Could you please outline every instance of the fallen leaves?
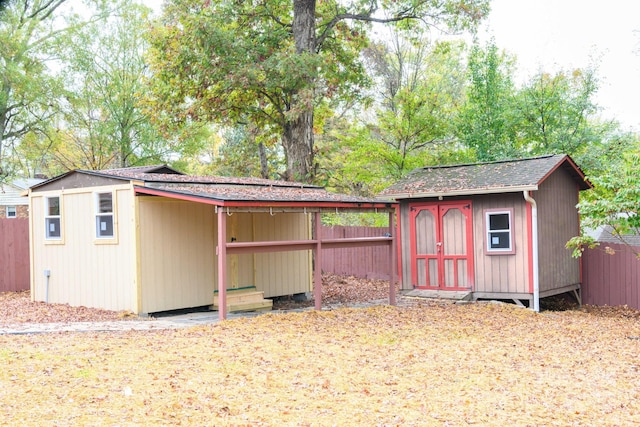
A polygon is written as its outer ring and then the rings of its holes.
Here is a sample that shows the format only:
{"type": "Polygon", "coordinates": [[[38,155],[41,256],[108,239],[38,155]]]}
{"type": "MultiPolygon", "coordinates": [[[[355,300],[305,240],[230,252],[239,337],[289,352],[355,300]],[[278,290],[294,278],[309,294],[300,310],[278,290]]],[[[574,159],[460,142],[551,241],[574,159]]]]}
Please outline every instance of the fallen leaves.
{"type": "Polygon", "coordinates": [[[0,336],[0,420],[9,425],[186,425],[257,426],[394,425],[413,426],[436,425],[632,425],[640,423],[640,386],[637,382],[640,341],[627,338],[640,335],[638,318],[597,316],[578,311],[538,314],[506,304],[433,304],[402,307],[343,308],[330,311],[268,314],[184,330],[141,332],[95,333],[0,336]]]}
{"type": "Polygon", "coordinates": [[[12,292],[0,293],[0,324],[31,323],[83,322],[112,321],[135,319],[139,319],[137,316],[129,312],[119,312],[83,307],[73,307],[67,304],[49,304],[42,302],[31,301],[29,291],[23,291],[21,292],[12,292]]]}
{"type": "MultiPolygon", "coordinates": [[[[640,315],[628,307],[591,307],[538,314],[506,304],[443,304],[404,299],[402,307],[343,308],[319,312],[273,313],[184,330],[134,331],[103,333],[65,333],[0,336],[0,425],[214,425],[218,426],[441,425],[593,425],[622,426],[640,424],[640,361],[640,315]]],[[[119,313],[29,302],[28,295],[0,294],[1,319],[114,320],[126,317],[119,313]]],[[[325,276],[325,302],[335,305],[386,299],[388,282],[325,276]]]]}

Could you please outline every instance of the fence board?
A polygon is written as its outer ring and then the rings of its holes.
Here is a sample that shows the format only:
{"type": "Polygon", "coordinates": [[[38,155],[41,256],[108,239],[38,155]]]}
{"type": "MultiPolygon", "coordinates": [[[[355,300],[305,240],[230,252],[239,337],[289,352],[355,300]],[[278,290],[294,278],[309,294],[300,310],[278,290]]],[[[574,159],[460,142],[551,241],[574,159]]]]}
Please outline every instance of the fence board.
{"type": "Polygon", "coordinates": [[[582,300],[584,304],[613,306],[624,305],[640,310],[640,261],[624,244],[604,243],[598,248],[585,250],[583,257],[583,273],[582,300]],[[604,253],[603,246],[610,246],[616,253],[611,255],[604,253]]]}
{"type": "MultiPolygon", "coordinates": [[[[323,249],[321,268],[323,272],[373,279],[389,280],[389,250],[387,246],[370,247],[323,249]]],[[[384,236],[388,231],[387,227],[341,226],[323,226],[321,230],[322,237],[327,239],[338,238],[377,237],[384,236]]]]}
{"type": "Polygon", "coordinates": [[[0,218],[0,292],[28,290],[30,287],[29,242],[28,218],[0,218]]]}

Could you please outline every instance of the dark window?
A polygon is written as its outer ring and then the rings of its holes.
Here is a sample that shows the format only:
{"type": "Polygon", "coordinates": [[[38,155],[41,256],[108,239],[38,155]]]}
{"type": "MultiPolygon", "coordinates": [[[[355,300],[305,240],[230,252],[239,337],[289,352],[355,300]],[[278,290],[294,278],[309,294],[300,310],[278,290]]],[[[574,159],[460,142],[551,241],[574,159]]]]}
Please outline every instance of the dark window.
{"type": "Polygon", "coordinates": [[[512,251],[511,211],[506,211],[502,212],[486,212],[487,238],[487,248],[488,252],[508,252],[512,251]]]}

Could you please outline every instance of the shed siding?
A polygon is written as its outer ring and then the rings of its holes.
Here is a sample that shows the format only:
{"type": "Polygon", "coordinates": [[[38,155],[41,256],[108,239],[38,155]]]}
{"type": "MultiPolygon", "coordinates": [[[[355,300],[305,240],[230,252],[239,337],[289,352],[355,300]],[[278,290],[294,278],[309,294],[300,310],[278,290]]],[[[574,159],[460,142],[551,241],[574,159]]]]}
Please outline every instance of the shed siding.
{"type": "Polygon", "coordinates": [[[150,313],[175,309],[202,306],[212,304],[215,274],[214,267],[216,263],[215,250],[216,241],[214,207],[207,205],[162,198],[151,198],[141,197],[139,203],[140,233],[141,305],[141,313],[150,313]]]}
{"type": "MultiPolygon", "coordinates": [[[[299,294],[311,291],[311,251],[291,251],[287,252],[259,253],[255,254],[256,287],[264,291],[265,297],[299,294]]],[[[285,240],[305,240],[310,238],[310,216],[300,213],[280,213],[273,215],[266,213],[255,213],[254,218],[254,235],[256,241],[285,240]]]]}
{"type": "MultiPolygon", "coordinates": [[[[140,197],[140,257],[142,297],[141,312],[146,313],[209,305],[213,304],[213,292],[218,289],[217,262],[216,250],[218,234],[214,207],[209,205],[156,197],[150,198],[140,197]]],[[[268,297],[309,292],[311,287],[310,251],[297,251],[232,255],[227,255],[227,288],[254,286],[268,297]]],[[[233,213],[227,219],[227,239],[239,242],[296,239],[309,239],[309,221],[305,214],[277,214],[233,213]]]]}
{"type": "Polygon", "coordinates": [[[32,240],[35,255],[32,256],[32,297],[37,301],[45,301],[47,297],[46,283],[44,269],[50,270],[48,301],[54,303],[68,303],[73,306],[97,307],[112,310],[122,310],[137,311],[135,289],[135,257],[133,191],[129,184],[123,186],[99,187],[88,189],[33,193],[31,202],[32,240]],[[95,237],[94,191],[115,191],[116,226],[118,238],[115,244],[98,244],[95,237]],[[64,239],[62,244],[50,244],[44,240],[44,196],[61,196],[61,220],[64,239]]]}
{"type": "Polygon", "coordinates": [[[476,281],[474,290],[478,292],[501,293],[525,293],[529,292],[527,261],[528,257],[528,245],[525,202],[522,193],[504,193],[502,194],[478,196],[472,199],[473,203],[474,245],[475,277],[476,281]],[[486,244],[484,217],[486,209],[501,209],[503,208],[513,208],[513,236],[515,248],[515,254],[503,255],[487,255],[485,250],[486,244]]]}
{"type": "Polygon", "coordinates": [[[571,257],[571,251],[564,246],[570,238],[579,234],[579,219],[576,213],[576,206],[578,202],[578,189],[575,182],[567,172],[560,168],[547,178],[540,186],[539,190],[533,194],[538,206],[538,221],[539,237],[540,291],[542,292],[580,283],[580,260],[571,257]]]}
{"type": "Polygon", "coordinates": [[[410,246],[411,242],[410,233],[411,229],[409,225],[410,217],[409,213],[410,213],[409,207],[406,201],[403,201],[400,205],[400,237],[399,241],[400,247],[400,263],[399,267],[401,272],[401,289],[409,290],[413,289],[412,281],[411,262],[411,250],[410,246]]]}

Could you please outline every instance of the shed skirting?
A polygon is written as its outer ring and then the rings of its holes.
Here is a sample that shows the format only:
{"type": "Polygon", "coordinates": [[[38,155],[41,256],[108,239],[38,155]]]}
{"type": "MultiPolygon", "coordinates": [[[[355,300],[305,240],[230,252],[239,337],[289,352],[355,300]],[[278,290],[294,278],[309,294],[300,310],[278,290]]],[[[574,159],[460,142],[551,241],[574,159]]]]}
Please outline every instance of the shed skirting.
{"type": "MultiPolygon", "coordinates": [[[[472,292],[472,300],[487,299],[512,300],[517,303],[521,303],[523,301],[529,301],[529,307],[533,307],[533,301],[534,297],[533,293],[511,293],[489,292],[472,292]]],[[[540,292],[540,298],[544,298],[565,293],[571,292],[574,296],[579,304],[581,305],[581,285],[578,283],[570,285],[554,288],[540,292]]]]}

